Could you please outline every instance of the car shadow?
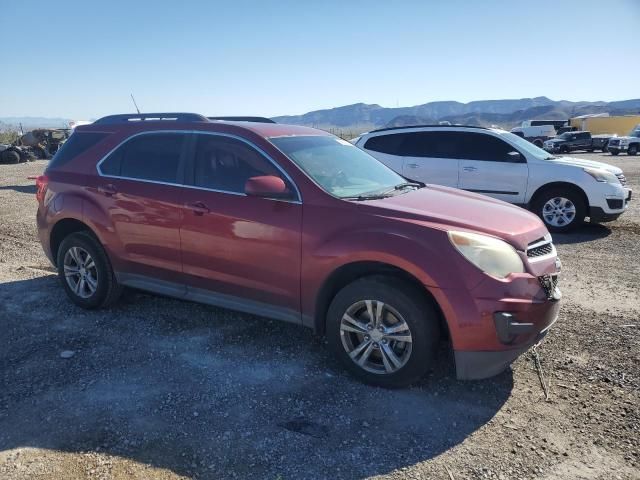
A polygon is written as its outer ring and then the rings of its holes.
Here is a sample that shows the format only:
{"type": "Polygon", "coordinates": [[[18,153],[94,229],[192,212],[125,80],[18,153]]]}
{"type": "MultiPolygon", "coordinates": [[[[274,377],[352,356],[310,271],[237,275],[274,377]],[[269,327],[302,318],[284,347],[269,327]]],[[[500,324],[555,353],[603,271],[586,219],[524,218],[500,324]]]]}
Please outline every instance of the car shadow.
{"type": "Polygon", "coordinates": [[[582,226],[568,233],[553,233],[553,240],[555,244],[574,244],[583,243],[608,237],[612,233],[610,228],[601,224],[587,222],[582,226]]]}
{"type": "Polygon", "coordinates": [[[0,186],[0,190],[11,190],[15,191],[19,193],[31,194],[35,194],[37,190],[35,184],[33,185],[16,185],[0,186]]]}
{"type": "Polygon", "coordinates": [[[302,327],[210,307],[144,294],[131,294],[111,310],[85,311],[68,302],[55,275],[0,284],[0,362],[4,382],[0,394],[0,451],[28,446],[65,452],[103,452],[196,478],[256,477],[261,478],[362,478],[386,473],[433,458],[459,444],[494,417],[512,393],[513,380],[511,371],[481,382],[458,382],[448,362],[439,362],[433,373],[413,388],[390,390],[370,387],[353,380],[333,359],[324,342],[302,327]]]}

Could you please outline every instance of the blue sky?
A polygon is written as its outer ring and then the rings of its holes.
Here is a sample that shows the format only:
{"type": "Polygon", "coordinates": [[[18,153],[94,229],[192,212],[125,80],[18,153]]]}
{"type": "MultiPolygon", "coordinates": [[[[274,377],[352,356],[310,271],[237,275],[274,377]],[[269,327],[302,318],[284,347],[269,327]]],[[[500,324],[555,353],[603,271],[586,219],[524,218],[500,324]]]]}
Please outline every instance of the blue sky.
{"type": "Polygon", "coordinates": [[[544,95],[557,100],[614,100],[640,97],[640,0],[486,1],[257,1],[111,1],[101,2],[66,0],[53,3],[46,1],[18,0],[2,2],[3,67],[0,77],[0,116],[58,116],[80,119],[133,110],[129,96],[133,92],[142,111],[192,111],[212,115],[248,114],[265,115],[295,114],[359,102],[406,106],[441,100],[467,101],[500,98],[518,98],[544,95]]]}

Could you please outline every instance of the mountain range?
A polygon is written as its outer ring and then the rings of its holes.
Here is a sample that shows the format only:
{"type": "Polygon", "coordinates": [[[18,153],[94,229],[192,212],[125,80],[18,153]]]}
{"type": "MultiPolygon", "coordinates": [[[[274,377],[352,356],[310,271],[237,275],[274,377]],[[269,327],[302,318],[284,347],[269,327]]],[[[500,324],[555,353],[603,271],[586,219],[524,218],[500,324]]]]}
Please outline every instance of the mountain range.
{"type": "MultiPolygon", "coordinates": [[[[520,124],[523,120],[536,119],[566,119],[580,115],[607,112],[612,115],[640,114],[640,99],[607,102],[601,101],[583,101],[575,102],[563,100],[555,101],[543,96],[532,98],[473,101],[468,103],[453,101],[445,101],[431,102],[410,107],[385,108],[377,104],[358,103],[329,109],[312,111],[301,115],[289,115],[273,117],[276,122],[314,127],[332,131],[358,133],[375,128],[423,124],[430,124],[447,121],[453,124],[462,124],[486,126],[495,125],[508,129],[520,124]]],[[[16,127],[21,124],[25,131],[34,128],[58,128],[67,126],[70,119],[37,117],[0,117],[0,131],[16,127]]]]}
{"type": "Polygon", "coordinates": [[[510,128],[519,124],[524,120],[535,119],[566,119],[580,115],[607,112],[612,115],[633,114],[640,113],[640,99],[609,102],[600,101],[590,102],[586,101],[574,102],[564,100],[556,101],[544,97],[522,99],[473,101],[468,103],[449,101],[432,102],[411,107],[386,108],[376,104],[368,104],[360,103],[329,109],[313,111],[302,115],[293,115],[273,117],[276,122],[308,126],[330,130],[344,130],[363,131],[373,128],[422,124],[430,124],[446,121],[456,124],[466,124],[483,126],[498,125],[505,128],[510,128]]]}

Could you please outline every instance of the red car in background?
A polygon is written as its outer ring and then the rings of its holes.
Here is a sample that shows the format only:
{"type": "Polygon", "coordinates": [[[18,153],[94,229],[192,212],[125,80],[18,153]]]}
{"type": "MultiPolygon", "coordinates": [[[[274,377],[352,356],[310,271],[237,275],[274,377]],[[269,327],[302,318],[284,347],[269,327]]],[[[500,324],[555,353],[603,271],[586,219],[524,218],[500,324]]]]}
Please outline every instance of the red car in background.
{"type": "Polygon", "coordinates": [[[477,194],[409,181],[350,143],[317,129],[276,124],[209,119],[198,114],[113,115],[77,128],[37,181],[39,237],[45,252],[56,268],[70,300],[85,308],[105,307],[115,302],[124,286],[302,324],[326,336],[330,345],[349,371],[365,382],[388,387],[404,386],[417,380],[430,368],[440,341],[447,338],[453,349],[458,378],[481,379],[502,372],[515,358],[543,337],[558,316],[560,294],[556,284],[560,266],[549,234],[539,218],[520,208],[477,194]]]}

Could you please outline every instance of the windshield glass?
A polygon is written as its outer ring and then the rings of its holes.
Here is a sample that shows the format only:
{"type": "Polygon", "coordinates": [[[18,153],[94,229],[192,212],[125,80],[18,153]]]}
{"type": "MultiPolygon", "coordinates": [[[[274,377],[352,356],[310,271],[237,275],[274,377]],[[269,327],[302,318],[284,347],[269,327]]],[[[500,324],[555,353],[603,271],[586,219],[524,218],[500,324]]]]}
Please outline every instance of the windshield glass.
{"type": "Polygon", "coordinates": [[[501,132],[500,134],[503,139],[509,142],[519,150],[522,152],[523,151],[537,159],[543,160],[547,160],[557,158],[544,150],[538,147],[526,140],[518,136],[508,132],[501,132]]]}
{"type": "Polygon", "coordinates": [[[384,192],[404,183],[405,179],[365,152],[346,141],[336,137],[328,136],[295,136],[270,138],[271,142],[275,145],[293,161],[327,192],[340,198],[353,197],[384,192]]]}
{"type": "Polygon", "coordinates": [[[573,132],[565,132],[560,135],[558,135],[558,138],[566,139],[571,137],[572,133],[573,132]]]}
{"type": "Polygon", "coordinates": [[[636,128],[630,132],[629,136],[632,137],[640,137],[640,128],[636,128]]]}

